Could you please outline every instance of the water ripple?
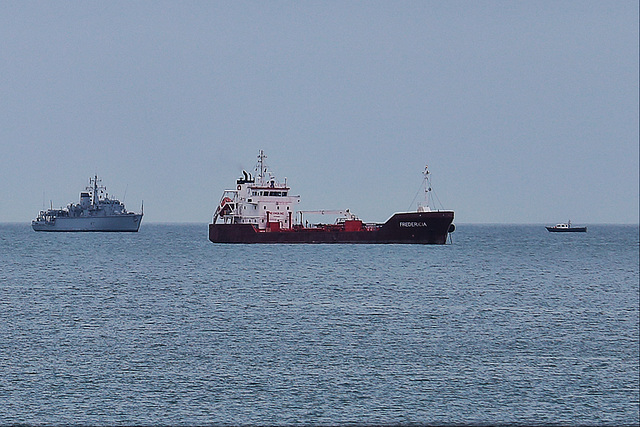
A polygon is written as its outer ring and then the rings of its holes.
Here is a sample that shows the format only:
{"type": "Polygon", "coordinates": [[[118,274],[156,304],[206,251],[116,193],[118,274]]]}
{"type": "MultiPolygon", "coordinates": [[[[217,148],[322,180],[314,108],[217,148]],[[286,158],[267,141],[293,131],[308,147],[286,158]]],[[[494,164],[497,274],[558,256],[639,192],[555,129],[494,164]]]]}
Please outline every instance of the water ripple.
{"type": "Polygon", "coordinates": [[[638,226],[590,226],[588,235],[554,237],[538,226],[459,226],[453,246],[375,245],[216,245],[206,241],[206,225],[144,225],[138,234],[34,233],[25,225],[0,225],[0,372],[0,424],[278,424],[561,424],[638,425],[638,300],[638,226]]]}

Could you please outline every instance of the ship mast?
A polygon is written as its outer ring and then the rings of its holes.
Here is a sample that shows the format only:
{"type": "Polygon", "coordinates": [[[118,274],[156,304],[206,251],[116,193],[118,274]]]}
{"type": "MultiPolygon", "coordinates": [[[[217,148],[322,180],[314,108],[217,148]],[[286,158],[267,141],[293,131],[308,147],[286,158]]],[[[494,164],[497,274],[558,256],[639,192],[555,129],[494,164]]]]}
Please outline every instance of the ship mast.
{"type": "Polygon", "coordinates": [[[92,204],[95,208],[96,203],[97,193],[97,175],[95,175],[93,181],[93,191],[92,204]]]}
{"type": "Polygon", "coordinates": [[[427,212],[431,211],[433,203],[432,202],[431,191],[432,191],[430,179],[429,175],[430,173],[428,169],[428,164],[424,169],[423,173],[424,203],[418,203],[418,207],[417,212],[427,212]]]}
{"type": "Polygon", "coordinates": [[[90,184],[86,189],[86,190],[92,192],[91,205],[94,207],[98,205],[99,198],[98,191],[99,188],[103,189],[107,189],[106,188],[102,186],[98,187],[98,182],[102,181],[97,179],[99,178],[95,174],[94,178],[89,178],[90,184]]]}
{"type": "Polygon", "coordinates": [[[258,163],[257,168],[259,168],[258,177],[257,175],[258,181],[259,186],[264,186],[264,175],[265,171],[264,166],[264,160],[267,156],[265,155],[263,150],[260,150],[258,158],[258,163]]]}

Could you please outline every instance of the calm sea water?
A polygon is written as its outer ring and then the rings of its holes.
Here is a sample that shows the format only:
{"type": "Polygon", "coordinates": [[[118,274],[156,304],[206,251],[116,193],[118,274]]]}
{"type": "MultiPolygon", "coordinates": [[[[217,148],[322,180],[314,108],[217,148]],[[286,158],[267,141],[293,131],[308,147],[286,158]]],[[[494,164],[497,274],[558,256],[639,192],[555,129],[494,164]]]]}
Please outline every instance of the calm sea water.
{"type": "Polygon", "coordinates": [[[639,421],[639,226],[590,226],[587,234],[550,234],[541,226],[458,226],[450,246],[392,245],[221,245],[208,242],[206,225],[159,225],[143,223],[139,234],[35,233],[26,225],[0,224],[0,424],[262,424],[558,424],[637,425],[639,421]]]}

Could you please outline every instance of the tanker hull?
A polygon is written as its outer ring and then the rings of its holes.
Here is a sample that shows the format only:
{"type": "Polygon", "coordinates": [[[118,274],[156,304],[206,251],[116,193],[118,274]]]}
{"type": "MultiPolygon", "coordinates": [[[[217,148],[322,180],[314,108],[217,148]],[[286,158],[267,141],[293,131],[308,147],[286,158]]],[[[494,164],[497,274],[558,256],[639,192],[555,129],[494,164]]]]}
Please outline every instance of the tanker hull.
{"type": "Polygon", "coordinates": [[[209,224],[209,240],[215,243],[284,243],[288,244],[299,243],[356,243],[373,244],[377,243],[388,244],[398,243],[405,244],[445,244],[455,215],[452,211],[432,211],[430,212],[418,212],[396,213],[387,221],[383,224],[364,224],[360,221],[348,221],[339,225],[328,225],[309,228],[305,227],[294,227],[290,229],[281,229],[277,227],[273,229],[259,230],[251,224],[209,224]]]}

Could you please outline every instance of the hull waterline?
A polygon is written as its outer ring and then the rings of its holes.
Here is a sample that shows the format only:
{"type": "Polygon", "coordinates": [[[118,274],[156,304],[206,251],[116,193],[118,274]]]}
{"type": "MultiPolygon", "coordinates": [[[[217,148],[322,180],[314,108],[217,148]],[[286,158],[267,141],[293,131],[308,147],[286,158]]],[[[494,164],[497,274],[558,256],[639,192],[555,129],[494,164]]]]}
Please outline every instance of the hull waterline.
{"type": "Polygon", "coordinates": [[[35,231],[52,232],[138,232],[141,222],[142,214],[133,214],[131,215],[120,215],[108,217],[66,218],[57,218],[53,221],[32,221],[32,229],[35,231]]]}

